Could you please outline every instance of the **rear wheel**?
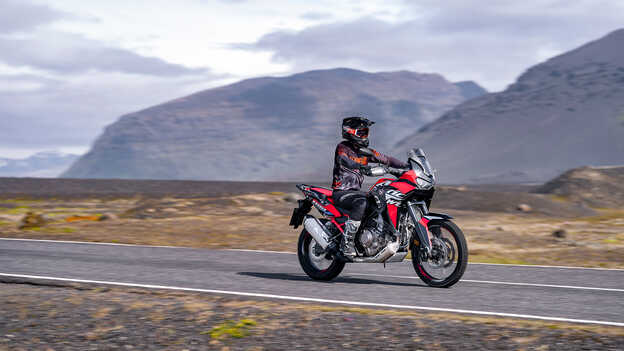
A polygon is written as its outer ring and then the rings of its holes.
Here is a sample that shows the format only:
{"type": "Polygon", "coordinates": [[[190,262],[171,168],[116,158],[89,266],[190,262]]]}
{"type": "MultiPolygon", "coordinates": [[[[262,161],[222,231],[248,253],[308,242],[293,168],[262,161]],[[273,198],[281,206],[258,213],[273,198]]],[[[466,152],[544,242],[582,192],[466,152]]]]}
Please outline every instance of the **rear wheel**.
{"type": "Polygon", "coordinates": [[[298,243],[298,256],[300,264],[305,273],[312,279],[328,281],[333,279],[341,273],[345,266],[345,262],[334,257],[327,257],[327,255],[321,247],[316,242],[312,236],[304,229],[300,235],[298,243]]]}
{"type": "Polygon", "coordinates": [[[434,287],[450,287],[459,281],[463,275],[467,266],[468,252],[466,241],[462,231],[451,220],[433,220],[428,223],[428,228],[431,233],[432,249],[430,257],[424,257],[420,252],[420,246],[412,246],[412,262],[417,275],[428,285],[434,287]]]}

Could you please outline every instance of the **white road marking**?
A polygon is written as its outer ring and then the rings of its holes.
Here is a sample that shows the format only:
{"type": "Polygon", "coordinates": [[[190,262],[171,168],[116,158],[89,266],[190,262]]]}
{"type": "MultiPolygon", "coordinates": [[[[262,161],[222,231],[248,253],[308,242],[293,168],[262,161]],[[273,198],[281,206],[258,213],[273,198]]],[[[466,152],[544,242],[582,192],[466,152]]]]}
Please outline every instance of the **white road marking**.
{"type": "MultiPolygon", "coordinates": [[[[464,282],[480,283],[489,284],[508,285],[541,287],[558,288],[570,289],[589,290],[608,291],[619,292],[624,292],[624,289],[611,288],[589,287],[547,284],[529,283],[510,282],[492,281],[473,280],[467,279],[462,279],[459,281],[464,282]]],[[[421,280],[416,276],[409,276],[387,275],[378,274],[360,273],[347,273],[348,275],[363,276],[387,277],[391,278],[416,279],[421,280]]]]}
{"type": "Polygon", "coordinates": [[[61,243],[70,244],[93,245],[121,246],[136,247],[164,248],[188,249],[192,247],[167,246],[147,245],[118,243],[98,242],[71,241],[56,240],[42,239],[35,239],[13,238],[0,238],[0,240],[11,241],[27,241],[38,242],[61,243]]]}
{"type": "MultiPolygon", "coordinates": [[[[46,239],[35,239],[13,238],[0,238],[0,240],[15,241],[27,241],[42,242],[59,243],[93,245],[127,246],[132,247],[146,247],[165,248],[188,249],[207,249],[205,248],[198,248],[175,246],[160,246],[150,245],[128,244],[117,243],[95,242],[73,241],[52,240],[46,239]]],[[[560,266],[538,265],[501,264],[495,263],[479,263],[469,262],[468,265],[482,265],[503,266],[527,268],[545,268],[568,269],[591,270],[622,271],[624,271],[624,269],[614,268],[587,267],[571,266],[560,266]]],[[[287,254],[296,254],[296,252],[284,251],[254,250],[252,249],[220,249],[226,251],[257,252],[287,254]]],[[[412,264],[409,260],[401,262],[403,263],[412,264]]]]}
{"type": "Polygon", "coordinates": [[[280,295],[232,291],[181,287],[171,286],[105,281],[90,280],[31,275],[0,273],[0,276],[8,277],[43,280],[62,281],[79,283],[98,284],[132,287],[197,292],[253,297],[268,298],[285,300],[348,305],[403,309],[471,314],[503,317],[533,319],[550,321],[604,325],[613,326],[624,327],[624,323],[607,321],[589,320],[532,315],[483,311],[444,308],[421,306],[398,305],[341,300],[336,300],[316,298],[280,295]]]}
{"type": "Polygon", "coordinates": [[[296,252],[278,251],[262,250],[242,249],[222,249],[225,251],[232,251],[249,252],[268,253],[287,254],[296,254],[296,252]]]}
{"type": "Polygon", "coordinates": [[[477,263],[469,262],[470,265],[483,265],[506,266],[518,267],[537,268],[547,268],[570,269],[574,269],[595,270],[618,271],[624,271],[624,269],[612,268],[593,267],[571,266],[563,266],[541,265],[537,265],[525,264],[527,265],[519,264],[511,264],[489,263],[477,263]]]}

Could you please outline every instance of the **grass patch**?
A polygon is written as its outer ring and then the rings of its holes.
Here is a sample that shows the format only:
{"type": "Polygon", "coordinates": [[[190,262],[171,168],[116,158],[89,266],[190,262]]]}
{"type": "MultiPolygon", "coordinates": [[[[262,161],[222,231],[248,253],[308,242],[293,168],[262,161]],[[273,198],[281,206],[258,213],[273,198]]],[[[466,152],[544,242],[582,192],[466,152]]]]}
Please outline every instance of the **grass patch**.
{"type": "Polygon", "coordinates": [[[201,334],[209,334],[211,338],[216,339],[221,339],[227,337],[242,338],[250,334],[249,329],[257,324],[254,320],[248,319],[242,319],[237,323],[233,321],[229,320],[225,321],[225,322],[214,327],[209,331],[202,332],[201,334]]]}
{"type": "Polygon", "coordinates": [[[624,210],[605,209],[601,210],[602,214],[595,216],[582,218],[581,221],[587,222],[591,224],[604,222],[607,221],[619,219],[624,219],[624,210]]]}
{"type": "Polygon", "coordinates": [[[25,204],[41,203],[45,201],[45,200],[22,199],[1,199],[0,202],[3,203],[9,203],[27,205],[25,204]]]}
{"type": "Polygon", "coordinates": [[[45,227],[47,228],[41,227],[28,227],[22,229],[25,231],[44,232],[48,233],[59,234],[66,234],[73,233],[77,230],[76,229],[67,227],[45,227]]]}
{"type": "Polygon", "coordinates": [[[616,239],[605,239],[601,241],[604,243],[609,244],[616,244],[620,241],[616,239]]]}
{"type": "Polygon", "coordinates": [[[526,265],[530,265],[531,263],[521,260],[512,258],[500,257],[493,257],[477,255],[469,255],[469,263],[481,263],[504,264],[526,265]]]}
{"type": "Polygon", "coordinates": [[[4,221],[0,220],[0,226],[8,226],[13,224],[13,223],[6,221],[4,221]]]}
{"type": "Polygon", "coordinates": [[[2,213],[9,214],[25,214],[33,209],[27,206],[17,206],[17,207],[1,211],[2,213]]]}
{"type": "Polygon", "coordinates": [[[570,200],[567,196],[557,195],[549,195],[550,199],[557,202],[561,202],[566,203],[570,201],[570,200]]]}

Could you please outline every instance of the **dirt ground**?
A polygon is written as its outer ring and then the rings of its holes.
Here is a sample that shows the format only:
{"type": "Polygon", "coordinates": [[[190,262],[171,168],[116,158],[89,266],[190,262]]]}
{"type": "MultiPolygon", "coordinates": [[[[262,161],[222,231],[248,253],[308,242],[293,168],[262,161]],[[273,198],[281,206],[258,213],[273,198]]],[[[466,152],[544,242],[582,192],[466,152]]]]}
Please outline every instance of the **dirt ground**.
{"type": "MultiPolygon", "coordinates": [[[[293,193],[269,192],[236,195],[188,198],[184,197],[157,197],[97,198],[46,198],[30,199],[8,198],[0,199],[0,237],[48,239],[212,248],[238,248],[286,251],[295,251],[299,231],[287,226],[298,195],[293,193]],[[20,221],[28,213],[42,214],[47,222],[28,228],[18,229],[20,221]],[[97,220],[104,215],[108,220],[97,220]]],[[[545,210],[536,202],[528,212],[522,212],[514,208],[502,207],[499,212],[435,208],[431,210],[450,213],[467,236],[471,262],[562,265],[615,268],[624,268],[624,210],[608,209],[593,209],[589,216],[558,216],[545,214],[545,210]]],[[[466,204],[461,208],[486,207],[490,200],[486,198],[472,205],[466,204]]],[[[451,193],[464,193],[464,190],[450,189],[451,193]]]]}
{"type": "Polygon", "coordinates": [[[0,286],[0,350],[223,350],[359,350],[366,349],[391,350],[621,350],[624,340],[624,328],[463,315],[355,308],[218,296],[205,294],[81,285],[50,286],[25,284],[1,278],[0,286]]]}

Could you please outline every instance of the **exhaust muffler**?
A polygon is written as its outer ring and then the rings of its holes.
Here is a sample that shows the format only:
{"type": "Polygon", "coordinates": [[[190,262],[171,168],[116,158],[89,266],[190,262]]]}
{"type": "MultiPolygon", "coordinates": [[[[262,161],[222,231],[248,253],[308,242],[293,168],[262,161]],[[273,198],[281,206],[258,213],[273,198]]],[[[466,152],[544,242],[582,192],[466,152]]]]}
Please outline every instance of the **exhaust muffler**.
{"type": "Polygon", "coordinates": [[[386,247],[385,247],[378,253],[372,257],[355,257],[352,262],[359,263],[383,263],[385,262],[397,253],[400,244],[398,237],[397,240],[393,242],[388,243],[386,247]]]}
{"type": "Polygon", "coordinates": [[[304,222],[304,226],[306,230],[324,250],[329,246],[330,235],[324,225],[316,218],[312,216],[306,215],[304,222]]]}

